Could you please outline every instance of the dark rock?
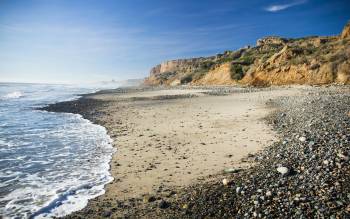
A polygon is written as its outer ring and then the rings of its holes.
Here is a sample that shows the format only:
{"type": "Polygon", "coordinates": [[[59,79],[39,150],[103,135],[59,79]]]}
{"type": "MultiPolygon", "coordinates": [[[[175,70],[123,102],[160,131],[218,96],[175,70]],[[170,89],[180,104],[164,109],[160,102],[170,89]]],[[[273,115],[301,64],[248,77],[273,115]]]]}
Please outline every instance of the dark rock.
{"type": "Polygon", "coordinates": [[[170,208],[170,203],[164,200],[161,200],[159,204],[159,208],[164,209],[168,208],[169,206],[170,208]]]}

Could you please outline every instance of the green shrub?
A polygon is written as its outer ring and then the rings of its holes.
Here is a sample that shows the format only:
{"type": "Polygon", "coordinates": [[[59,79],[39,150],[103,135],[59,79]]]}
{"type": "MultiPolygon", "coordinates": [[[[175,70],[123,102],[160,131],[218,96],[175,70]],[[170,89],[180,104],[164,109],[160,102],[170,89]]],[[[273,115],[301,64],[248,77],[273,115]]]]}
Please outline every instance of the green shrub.
{"type": "Polygon", "coordinates": [[[158,75],[157,77],[159,80],[163,80],[165,81],[175,76],[176,76],[176,72],[165,72],[163,73],[158,75]]]}
{"type": "Polygon", "coordinates": [[[181,84],[185,84],[189,83],[193,80],[192,75],[193,74],[190,74],[186,75],[180,79],[181,83],[181,84]]]}
{"type": "Polygon", "coordinates": [[[243,56],[238,60],[242,61],[243,64],[248,65],[252,65],[250,64],[254,63],[255,58],[253,56],[249,56],[245,55],[246,56],[243,56]]]}
{"type": "Polygon", "coordinates": [[[243,70],[241,65],[232,65],[230,69],[231,74],[231,78],[234,80],[241,80],[243,78],[244,74],[243,70]]]}
{"type": "Polygon", "coordinates": [[[214,62],[209,60],[210,61],[205,61],[200,64],[200,68],[205,69],[210,69],[215,63],[214,62]]]}
{"type": "Polygon", "coordinates": [[[218,64],[220,64],[233,61],[233,58],[231,57],[223,57],[218,60],[217,61],[218,64]]]}
{"type": "Polygon", "coordinates": [[[309,63],[308,59],[304,56],[296,56],[298,57],[293,57],[290,61],[291,64],[294,65],[298,65],[307,64],[309,63]]]}

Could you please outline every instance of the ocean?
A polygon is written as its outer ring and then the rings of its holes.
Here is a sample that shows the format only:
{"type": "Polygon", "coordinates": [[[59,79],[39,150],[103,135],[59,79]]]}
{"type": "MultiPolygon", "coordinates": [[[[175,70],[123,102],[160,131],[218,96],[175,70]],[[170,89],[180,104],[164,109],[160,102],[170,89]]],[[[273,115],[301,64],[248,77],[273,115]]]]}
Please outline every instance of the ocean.
{"type": "Polygon", "coordinates": [[[50,218],[56,216],[63,216],[80,209],[86,205],[88,200],[104,193],[104,185],[114,180],[109,172],[109,164],[113,151],[111,140],[104,127],[93,124],[79,115],[67,113],[55,113],[36,110],[36,108],[52,103],[76,99],[79,94],[89,93],[99,90],[99,86],[89,86],[81,87],[65,85],[30,84],[0,83],[0,215],[5,218],[50,218]]]}

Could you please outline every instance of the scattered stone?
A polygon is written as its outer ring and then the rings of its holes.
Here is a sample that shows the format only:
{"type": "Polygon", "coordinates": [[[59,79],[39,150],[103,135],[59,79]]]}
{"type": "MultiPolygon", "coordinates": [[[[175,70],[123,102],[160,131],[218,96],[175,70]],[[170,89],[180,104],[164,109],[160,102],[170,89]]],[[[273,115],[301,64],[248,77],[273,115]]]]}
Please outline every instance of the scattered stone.
{"type": "Polygon", "coordinates": [[[308,146],[312,146],[316,143],[314,141],[310,141],[308,144],[308,146]]]}
{"type": "Polygon", "coordinates": [[[110,211],[105,211],[102,213],[102,217],[110,217],[112,214],[112,212],[110,211]]]}
{"type": "Polygon", "coordinates": [[[302,137],[304,136],[300,137],[299,136],[299,141],[304,142],[306,141],[306,137],[302,137]]]}
{"type": "Polygon", "coordinates": [[[240,171],[242,169],[232,168],[228,168],[224,170],[224,173],[236,173],[240,171]]]}
{"type": "Polygon", "coordinates": [[[230,183],[228,179],[226,179],[226,178],[222,180],[223,185],[226,186],[230,183]]]}
{"type": "Polygon", "coordinates": [[[143,201],[144,203],[148,203],[156,201],[156,198],[155,197],[150,195],[146,195],[145,197],[144,195],[143,201]]]}
{"type": "Polygon", "coordinates": [[[286,167],[280,166],[282,167],[278,167],[277,170],[278,172],[284,176],[288,175],[289,171],[290,170],[286,167]]]}
{"type": "Polygon", "coordinates": [[[266,194],[266,196],[271,197],[272,196],[272,192],[271,191],[267,191],[266,194]]]}
{"type": "Polygon", "coordinates": [[[350,160],[348,159],[350,158],[342,153],[338,153],[337,156],[343,160],[346,161],[350,160]]]}
{"type": "MultiPolygon", "coordinates": [[[[166,210],[155,210],[153,204],[141,205],[136,202],[129,202],[113,212],[123,211],[127,212],[125,218],[137,218],[141,217],[160,218],[257,218],[348,218],[350,213],[349,174],[349,141],[350,119],[347,115],[350,104],[350,93],[348,87],[334,86],[330,87],[304,87],[297,90],[308,95],[286,96],[270,101],[277,110],[272,115],[268,116],[267,120],[279,134],[280,140],[272,143],[254,156],[256,164],[250,168],[246,168],[233,175],[235,187],[226,187],[220,182],[222,175],[213,175],[210,182],[204,180],[195,185],[180,189],[175,197],[169,197],[168,201],[172,204],[166,210]],[[276,171],[277,167],[284,168],[288,171],[276,171]],[[146,208],[139,210],[138,205],[146,208]],[[287,116],[279,116],[284,112],[287,116]],[[288,177],[280,177],[287,173],[288,177]],[[306,136],[304,141],[300,136],[306,136]],[[298,173],[295,177],[294,173],[298,173]]],[[[102,216],[103,210],[110,208],[107,204],[98,208],[98,214],[102,216]]],[[[85,215],[83,212],[72,215],[85,215]]],[[[157,202],[159,209],[161,203],[157,202]]],[[[98,215],[95,211],[92,215],[98,215]]],[[[276,89],[272,87],[265,89],[276,89]]]]}
{"type": "Polygon", "coordinates": [[[184,209],[188,209],[189,205],[188,207],[188,204],[185,204],[181,207],[184,209]]]}
{"type": "Polygon", "coordinates": [[[159,208],[164,209],[168,208],[170,205],[171,204],[164,200],[161,200],[159,204],[159,208]]]}

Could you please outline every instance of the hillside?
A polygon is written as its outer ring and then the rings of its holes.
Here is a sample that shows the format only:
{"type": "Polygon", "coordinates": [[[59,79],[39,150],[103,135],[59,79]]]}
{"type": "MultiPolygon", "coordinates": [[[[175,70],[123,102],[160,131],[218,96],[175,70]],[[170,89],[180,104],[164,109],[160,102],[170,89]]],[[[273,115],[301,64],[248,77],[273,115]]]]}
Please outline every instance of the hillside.
{"type": "Polygon", "coordinates": [[[272,36],[257,40],[257,44],[253,47],[247,46],[244,48],[234,51],[226,51],[222,54],[218,54],[210,57],[205,57],[167,61],[152,68],[150,72],[150,76],[145,79],[144,83],[147,85],[168,85],[173,86],[182,84],[199,85],[224,85],[237,84],[261,86],[273,85],[296,84],[324,84],[333,83],[350,84],[350,21],[344,28],[341,34],[337,36],[321,37],[315,36],[293,39],[272,36]]]}

